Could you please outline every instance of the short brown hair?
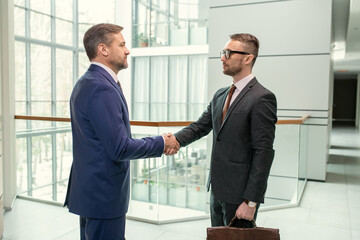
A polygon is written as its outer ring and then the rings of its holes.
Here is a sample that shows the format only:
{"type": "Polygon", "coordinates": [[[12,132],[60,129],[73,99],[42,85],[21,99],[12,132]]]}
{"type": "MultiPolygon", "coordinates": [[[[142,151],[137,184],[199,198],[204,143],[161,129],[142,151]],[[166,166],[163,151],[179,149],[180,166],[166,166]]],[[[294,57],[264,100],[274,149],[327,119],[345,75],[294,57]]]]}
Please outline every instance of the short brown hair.
{"type": "Polygon", "coordinates": [[[241,42],[244,43],[245,47],[245,49],[244,50],[254,55],[254,60],[253,58],[252,66],[254,65],[258,55],[259,45],[259,40],[254,36],[250,34],[246,33],[239,33],[241,34],[236,34],[230,35],[230,37],[232,40],[236,40],[241,42]]]}
{"type": "Polygon", "coordinates": [[[110,46],[113,39],[109,37],[112,34],[116,34],[122,31],[123,27],[113,24],[108,24],[103,23],[95,25],[88,29],[84,36],[83,41],[84,46],[86,51],[86,53],[90,61],[96,57],[97,55],[97,47],[100,43],[104,43],[106,46],[110,46]]]}

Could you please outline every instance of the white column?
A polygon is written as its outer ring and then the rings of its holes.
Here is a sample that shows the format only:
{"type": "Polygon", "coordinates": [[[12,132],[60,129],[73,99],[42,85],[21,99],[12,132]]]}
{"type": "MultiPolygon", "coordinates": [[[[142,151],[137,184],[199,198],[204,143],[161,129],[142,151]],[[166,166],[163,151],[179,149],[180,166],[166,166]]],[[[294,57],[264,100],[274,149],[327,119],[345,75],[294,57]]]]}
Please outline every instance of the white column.
{"type": "Polygon", "coordinates": [[[357,92],[356,97],[357,95],[356,111],[356,119],[355,123],[356,127],[360,130],[360,109],[359,111],[360,105],[360,74],[358,74],[357,79],[357,92]]]}
{"type": "Polygon", "coordinates": [[[16,141],[15,128],[15,121],[14,117],[15,113],[15,86],[14,67],[15,63],[14,58],[14,13],[13,0],[0,1],[1,8],[0,11],[1,19],[1,23],[0,27],[1,31],[0,42],[0,66],[1,92],[1,106],[3,115],[1,116],[3,123],[3,169],[4,205],[5,209],[11,209],[13,203],[16,196],[16,166],[15,145],[16,141]]]}

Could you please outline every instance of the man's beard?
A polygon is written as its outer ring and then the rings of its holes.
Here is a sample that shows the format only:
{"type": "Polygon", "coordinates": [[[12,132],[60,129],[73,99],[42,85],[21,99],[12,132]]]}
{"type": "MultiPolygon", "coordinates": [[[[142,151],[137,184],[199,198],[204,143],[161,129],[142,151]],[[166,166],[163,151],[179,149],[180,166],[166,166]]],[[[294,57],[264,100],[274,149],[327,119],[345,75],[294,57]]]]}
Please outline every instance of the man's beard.
{"type": "Polygon", "coordinates": [[[225,75],[234,76],[240,72],[242,71],[242,67],[239,67],[235,69],[230,69],[228,65],[228,67],[226,70],[224,67],[223,72],[225,75]]]}
{"type": "Polygon", "coordinates": [[[127,62],[124,60],[123,62],[119,62],[111,61],[110,64],[115,67],[115,69],[119,71],[123,69],[126,69],[128,66],[127,62]]]}

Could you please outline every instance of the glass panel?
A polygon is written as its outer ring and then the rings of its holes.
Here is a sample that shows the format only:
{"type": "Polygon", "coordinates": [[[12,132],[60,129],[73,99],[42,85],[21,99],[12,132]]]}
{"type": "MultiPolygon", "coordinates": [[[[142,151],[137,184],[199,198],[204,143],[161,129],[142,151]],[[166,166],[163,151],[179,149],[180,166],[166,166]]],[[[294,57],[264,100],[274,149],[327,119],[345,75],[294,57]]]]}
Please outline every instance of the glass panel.
{"type": "Polygon", "coordinates": [[[84,24],[80,23],[78,24],[79,34],[79,41],[78,45],[80,48],[84,48],[83,42],[83,38],[85,33],[92,25],[93,24],[89,24],[85,23],[84,24]]]}
{"type": "Polygon", "coordinates": [[[167,115],[168,109],[168,104],[166,103],[151,103],[150,106],[150,113],[151,111],[150,121],[167,121],[168,119],[167,115]]]}
{"type": "Polygon", "coordinates": [[[150,34],[146,33],[151,31],[149,30],[147,31],[146,29],[147,25],[137,25],[136,27],[135,25],[133,32],[134,30],[133,37],[134,35],[133,43],[133,47],[148,47],[149,45],[150,34]]]}
{"type": "Polygon", "coordinates": [[[49,185],[45,186],[32,190],[32,194],[31,196],[35,198],[51,201],[53,200],[53,192],[52,185],[49,185]]]}
{"type": "Polygon", "coordinates": [[[168,104],[169,114],[169,121],[186,121],[187,119],[186,114],[187,116],[187,109],[188,104],[182,103],[173,103],[175,104],[170,103],[168,104]]]}
{"type": "Polygon", "coordinates": [[[187,202],[188,206],[186,207],[193,209],[202,211],[206,211],[206,187],[195,185],[190,185],[187,190],[187,195],[188,197],[187,202]]]}
{"type": "Polygon", "coordinates": [[[65,21],[58,19],[56,19],[56,42],[60,44],[69,45],[67,46],[72,46],[73,42],[73,25],[71,22],[65,21]]]}
{"type": "Polygon", "coordinates": [[[32,137],[32,183],[31,185],[33,190],[33,196],[38,198],[52,200],[52,186],[48,187],[47,185],[52,184],[52,144],[51,135],[44,136],[32,137]]]}
{"type": "Polygon", "coordinates": [[[168,205],[179,207],[186,207],[186,189],[185,185],[177,183],[170,183],[169,186],[169,194],[168,192],[169,199],[169,203],[168,205]]]}
{"type": "Polygon", "coordinates": [[[190,24],[189,29],[190,27],[190,45],[203,44],[207,44],[207,20],[195,20],[188,23],[190,24]]]}
{"type": "Polygon", "coordinates": [[[299,131],[300,125],[281,124],[276,126],[276,137],[274,143],[275,157],[272,165],[268,182],[268,186],[265,197],[265,207],[280,205],[285,205],[298,202],[296,198],[297,194],[299,153],[299,131]]]}
{"type": "Polygon", "coordinates": [[[308,138],[309,126],[307,125],[301,125],[300,128],[300,144],[299,149],[300,147],[299,156],[298,177],[297,199],[298,202],[300,202],[303,190],[304,190],[308,176],[307,175],[307,171],[308,163],[307,165],[308,147],[308,138]]]}
{"type": "Polygon", "coordinates": [[[186,107],[188,91],[188,71],[187,73],[188,65],[188,56],[170,56],[169,71],[169,121],[182,121],[187,120],[186,117],[187,114],[186,107]]]}
{"type": "Polygon", "coordinates": [[[31,61],[30,59],[31,65],[31,100],[51,100],[51,52],[49,47],[38,45],[32,44],[31,47],[31,61]]]}
{"type": "MultiPolygon", "coordinates": [[[[78,78],[79,78],[86,72],[90,65],[90,62],[85,52],[79,52],[79,74],[78,78]]],[[[74,80],[76,81],[79,79],[74,80]]]]}
{"type": "Polygon", "coordinates": [[[66,123],[68,131],[69,132],[56,134],[57,166],[57,182],[58,180],[57,189],[57,202],[63,202],[65,199],[67,187],[68,180],[72,162],[73,157],[72,152],[72,136],[70,127],[70,123],[66,123]]]}
{"type": "MultiPolygon", "coordinates": [[[[15,86],[16,84],[15,91],[15,99],[18,100],[26,100],[26,58],[23,56],[26,56],[25,49],[25,44],[21,42],[15,41],[15,86]]],[[[17,114],[18,114],[17,108],[16,110],[17,114]]]]}
{"type": "Polygon", "coordinates": [[[104,22],[105,23],[114,23],[115,21],[115,0],[102,0],[100,5],[98,1],[79,0],[78,3],[79,14],[78,12],[79,23],[88,23],[92,25],[95,24],[104,22]]]}
{"type": "Polygon", "coordinates": [[[51,1],[47,0],[32,0],[28,2],[30,3],[30,9],[40,12],[45,13],[50,15],[51,1]]]}
{"type": "Polygon", "coordinates": [[[16,101],[16,115],[27,115],[26,106],[26,102],[24,101],[16,101]]]}
{"type": "Polygon", "coordinates": [[[132,115],[133,115],[132,119],[136,121],[142,121],[149,120],[149,105],[151,105],[147,102],[145,103],[133,103],[132,106],[133,106],[132,111],[132,115]]]}
{"type": "Polygon", "coordinates": [[[71,11],[73,8],[73,0],[56,0],[55,2],[56,16],[64,19],[72,21],[73,17],[73,11],[71,11]]]}
{"type": "MultiPolygon", "coordinates": [[[[207,139],[204,138],[184,148],[182,148],[179,153],[173,156],[164,156],[154,159],[144,159],[131,161],[131,174],[132,184],[131,193],[132,199],[129,211],[129,216],[137,216],[148,220],[157,222],[166,221],[184,218],[204,216],[206,207],[206,191],[205,187],[206,181],[206,165],[206,147],[207,139]],[[141,205],[138,201],[142,201],[141,205]]],[[[160,128],[157,132],[175,132],[179,129],[173,128],[160,128]]],[[[136,133],[147,130],[143,127],[132,127],[132,131],[136,133]]],[[[137,138],[141,135],[136,135],[137,138]]]]}
{"type": "Polygon", "coordinates": [[[134,162],[132,161],[132,180],[132,199],[142,201],[149,201],[149,168],[148,159],[141,159],[134,162]]]}
{"type": "Polygon", "coordinates": [[[162,46],[180,46],[192,44],[207,44],[207,21],[209,13],[209,0],[190,0],[181,1],[177,0],[165,1],[152,0],[150,5],[150,1],[133,1],[134,5],[133,26],[133,47],[162,46]]]}
{"type": "Polygon", "coordinates": [[[168,10],[167,1],[160,1],[154,0],[152,1],[151,22],[151,41],[150,46],[155,46],[168,45],[168,10]]]}
{"type": "Polygon", "coordinates": [[[149,120],[149,57],[136,57],[133,61],[134,65],[132,86],[133,90],[132,103],[132,119],[137,120],[149,120]]]}
{"type": "Polygon", "coordinates": [[[63,202],[66,194],[67,182],[72,162],[72,139],[70,123],[63,123],[63,127],[53,128],[54,122],[40,121],[30,121],[31,128],[24,132],[25,127],[17,127],[20,125],[26,125],[26,121],[20,120],[16,120],[17,134],[17,151],[18,167],[17,171],[18,183],[18,192],[25,195],[47,200],[53,200],[59,202],[63,202]],[[57,192],[53,192],[53,187],[55,188],[57,192]],[[53,184],[54,179],[56,181],[55,186],[53,184]],[[56,176],[53,174],[56,169],[56,176]],[[56,148],[51,147],[55,144],[56,148]],[[52,158],[56,155],[56,159],[52,158]],[[54,133],[55,138],[52,137],[54,133]]]}
{"type": "Polygon", "coordinates": [[[150,5],[149,0],[145,1],[133,1],[135,11],[137,14],[133,16],[133,47],[147,47],[148,45],[148,37],[150,36],[150,32],[149,25],[146,23],[150,22],[150,12],[149,7],[150,5]]]}
{"type": "Polygon", "coordinates": [[[15,7],[14,8],[14,34],[18,36],[25,36],[25,11],[23,8],[15,7]]]}
{"type": "Polygon", "coordinates": [[[170,45],[173,46],[179,46],[188,45],[189,41],[189,23],[186,21],[178,21],[174,22],[171,22],[170,25],[170,45]]]}
{"type": "Polygon", "coordinates": [[[25,7],[25,0],[14,0],[14,5],[16,5],[20,6],[25,7]]]}
{"type": "MultiPolygon", "coordinates": [[[[17,170],[17,192],[22,192],[27,191],[28,187],[28,180],[27,161],[28,157],[27,156],[27,143],[26,138],[17,138],[16,141],[16,154],[17,164],[16,162],[17,170]]],[[[16,121],[16,125],[17,131],[21,129],[23,128],[19,128],[17,127],[21,124],[22,125],[27,122],[25,121],[16,121]]]]}
{"type": "MultiPolygon", "coordinates": [[[[56,104],[56,116],[61,117],[70,117],[69,100],[65,101],[57,101],[56,104]]],[[[64,123],[60,122],[56,124],[58,125],[56,126],[60,126],[64,123]]],[[[69,98],[70,100],[70,97],[69,98]]]]}
{"type": "MultiPolygon", "coordinates": [[[[31,102],[31,107],[32,115],[37,116],[51,116],[51,102],[31,102]]],[[[52,126],[52,122],[48,121],[31,121],[31,128],[32,130],[43,129],[50,129],[52,126]]]]}
{"type": "Polygon", "coordinates": [[[50,42],[51,40],[51,18],[48,16],[34,12],[30,12],[30,34],[31,38],[50,42]]]}
{"type": "Polygon", "coordinates": [[[208,66],[207,55],[193,55],[189,57],[189,90],[188,120],[195,120],[199,118],[202,113],[205,109],[207,104],[207,72],[208,71],[207,66],[208,66]],[[203,89],[200,92],[199,89],[203,89]]]}
{"type": "Polygon", "coordinates": [[[73,86],[73,53],[72,51],[57,49],[56,52],[56,101],[69,101],[71,93],[73,86]]]}
{"type": "MultiPolygon", "coordinates": [[[[50,116],[52,115],[51,110],[51,102],[49,101],[44,101],[40,102],[32,101],[31,104],[31,111],[32,115],[37,116],[50,116]]],[[[37,123],[38,124],[42,122],[38,121],[33,121],[33,123],[37,123]]]]}
{"type": "Polygon", "coordinates": [[[164,57],[151,57],[151,67],[150,76],[151,74],[150,83],[150,87],[151,94],[150,96],[151,104],[150,121],[163,121],[167,120],[167,107],[168,95],[167,97],[168,89],[168,57],[164,57]]]}
{"type": "Polygon", "coordinates": [[[153,24],[151,26],[151,38],[149,39],[150,45],[150,46],[155,47],[165,46],[169,45],[168,34],[168,28],[169,24],[167,23],[165,23],[161,22],[163,23],[153,24]]]}

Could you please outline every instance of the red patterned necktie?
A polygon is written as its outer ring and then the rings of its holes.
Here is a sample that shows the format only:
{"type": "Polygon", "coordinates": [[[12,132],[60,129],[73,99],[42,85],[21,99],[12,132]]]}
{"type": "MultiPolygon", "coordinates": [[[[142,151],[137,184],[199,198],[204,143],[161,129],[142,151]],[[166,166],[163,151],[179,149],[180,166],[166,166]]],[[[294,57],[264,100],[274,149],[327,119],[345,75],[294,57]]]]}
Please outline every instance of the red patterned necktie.
{"type": "Polygon", "coordinates": [[[237,87],[233,84],[232,84],[228,94],[228,97],[223,110],[222,117],[222,123],[224,119],[229,108],[231,99],[234,92],[236,88],[237,87]]]}

